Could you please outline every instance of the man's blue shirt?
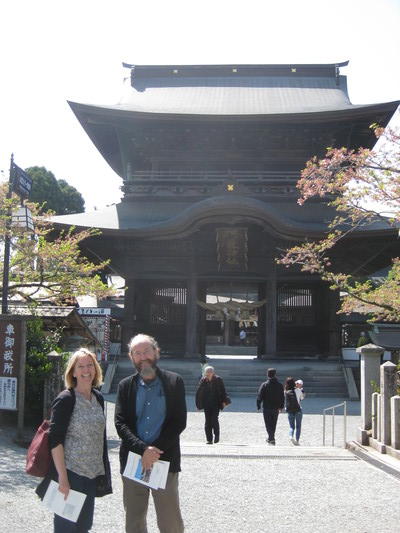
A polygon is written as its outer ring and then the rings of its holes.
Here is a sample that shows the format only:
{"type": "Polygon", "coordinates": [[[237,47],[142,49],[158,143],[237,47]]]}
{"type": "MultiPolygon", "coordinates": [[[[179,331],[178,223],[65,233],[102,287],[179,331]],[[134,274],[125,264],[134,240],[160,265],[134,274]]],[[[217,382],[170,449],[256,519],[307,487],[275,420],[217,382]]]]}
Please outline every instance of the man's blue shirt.
{"type": "Polygon", "coordinates": [[[156,378],[150,382],[146,383],[139,376],[136,400],[137,432],[138,436],[146,443],[151,444],[159,437],[166,414],[166,401],[163,386],[157,375],[156,378]]]}

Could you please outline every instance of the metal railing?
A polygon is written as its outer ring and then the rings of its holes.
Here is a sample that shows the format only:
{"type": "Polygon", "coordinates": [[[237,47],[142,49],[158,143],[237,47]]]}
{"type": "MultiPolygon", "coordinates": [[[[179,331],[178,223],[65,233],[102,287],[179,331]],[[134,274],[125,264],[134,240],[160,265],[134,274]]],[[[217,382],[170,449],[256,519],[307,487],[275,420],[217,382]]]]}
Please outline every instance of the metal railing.
{"type": "Polygon", "coordinates": [[[326,412],[332,410],[332,446],[334,446],[335,426],[335,409],[343,406],[344,412],[343,411],[344,429],[344,448],[346,448],[346,435],[347,413],[347,403],[345,400],[344,402],[331,407],[329,407],[323,410],[323,446],[325,446],[326,426],[326,412]]]}

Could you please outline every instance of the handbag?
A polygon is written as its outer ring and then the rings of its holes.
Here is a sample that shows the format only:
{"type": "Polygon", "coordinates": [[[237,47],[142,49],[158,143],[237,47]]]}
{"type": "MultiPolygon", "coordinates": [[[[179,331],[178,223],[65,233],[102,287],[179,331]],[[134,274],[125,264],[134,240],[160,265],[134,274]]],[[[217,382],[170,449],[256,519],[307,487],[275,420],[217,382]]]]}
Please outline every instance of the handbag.
{"type": "Polygon", "coordinates": [[[47,474],[49,470],[52,458],[49,443],[50,413],[50,409],[47,416],[38,429],[28,449],[26,463],[26,473],[33,476],[44,478],[47,474]]]}
{"type": "Polygon", "coordinates": [[[225,405],[225,408],[231,404],[232,402],[232,401],[228,394],[226,394],[225,403],[224,401],[225,405]]]}
{"type": "Polygon", "coordinates": [[[107,495],[112,494],[112,486],[111,475],[110,464],[107,456],[105,459],[103,458],[105,470],[105,475],[100,475],[96,477],[96,484],[95,497],[102,497],[107,495]]]}

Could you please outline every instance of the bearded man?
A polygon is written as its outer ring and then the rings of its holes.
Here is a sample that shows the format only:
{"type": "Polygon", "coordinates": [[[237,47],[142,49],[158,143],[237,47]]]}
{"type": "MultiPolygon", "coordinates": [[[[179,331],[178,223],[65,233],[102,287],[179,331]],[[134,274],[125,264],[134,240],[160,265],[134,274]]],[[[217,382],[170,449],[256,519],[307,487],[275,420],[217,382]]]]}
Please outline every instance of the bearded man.
{"type": "Polygon", "coordinates": [[[129,451],[141,455],[143,469],[148,470],[159,459],[170,462],[170,466],[165,489],[154,490],[122,476],[123,486],[123,501],[126,515],[125,524],[126,532],[147,533],[147,515],[149,495],[151,489],[156,512],[159,531],[163,533],[180,533],[184,531],[184,527],[179,504],[178,475],[180,471],[180,445],[179,436],[186,427],[187,412],[183,379],[178,374],[161,369],[156,365],[159,358],[159,348],[155,338],[139,333],[129,343],[129,356],[137,370],[135,374],[124,379],[119,383],[115,411],[115,426],[121,439],[120,452],[121,475],[125,468],[129,451]]]}

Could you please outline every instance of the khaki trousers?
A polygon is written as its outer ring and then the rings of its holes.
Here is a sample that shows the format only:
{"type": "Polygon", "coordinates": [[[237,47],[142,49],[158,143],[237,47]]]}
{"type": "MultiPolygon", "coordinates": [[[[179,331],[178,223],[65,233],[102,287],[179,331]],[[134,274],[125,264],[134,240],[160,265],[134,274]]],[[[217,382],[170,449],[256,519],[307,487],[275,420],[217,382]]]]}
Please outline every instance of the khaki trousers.
{"type": "Polygon", "coordinates": [[[179,486],[178,473],[169,473],[165,489],[154,490],[122,476],[123,486],[123,500],[126,516],[125,527],[126,533],[148,533],[147,526],[147,515],[149,500],[149,495],[151,490],[157,517],[157,522],[160,533],[183,533],[184,527],[179,504],[179,486]]]}

